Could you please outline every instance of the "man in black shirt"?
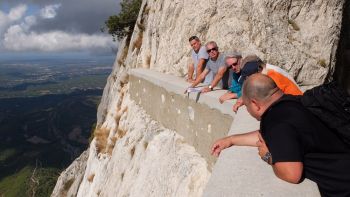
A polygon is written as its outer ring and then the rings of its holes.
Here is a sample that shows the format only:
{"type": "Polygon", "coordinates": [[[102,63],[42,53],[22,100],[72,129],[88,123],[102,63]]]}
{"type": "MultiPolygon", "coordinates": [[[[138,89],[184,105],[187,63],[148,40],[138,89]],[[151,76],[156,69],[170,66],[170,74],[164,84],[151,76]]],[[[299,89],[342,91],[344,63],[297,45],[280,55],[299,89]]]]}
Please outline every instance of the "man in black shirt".
{"type": "Polygon", "coordinates": [[[233,145],[250,146],[257,146],[259,149],[259,154],[263,160],[269,163],[272,167],[276,176],[285,181],[296,184],[302,182],[303,178],[307,178],[317,183],[320,192],[322,196],[350,196],[350,149],[336,134],[329,129],[300,103],[297,100],[289,98],[292,95],[284,95],[270,77],[260,74],[256,74],[249,77],[243,86],[243,101],[246,106],[249,113],[256,119],[261,121],[260,126],[260,131],[255,131],[244,134],[234,135],[219,140],[212,146],[212,154],[218,156],[222,150],[233,145]]]}

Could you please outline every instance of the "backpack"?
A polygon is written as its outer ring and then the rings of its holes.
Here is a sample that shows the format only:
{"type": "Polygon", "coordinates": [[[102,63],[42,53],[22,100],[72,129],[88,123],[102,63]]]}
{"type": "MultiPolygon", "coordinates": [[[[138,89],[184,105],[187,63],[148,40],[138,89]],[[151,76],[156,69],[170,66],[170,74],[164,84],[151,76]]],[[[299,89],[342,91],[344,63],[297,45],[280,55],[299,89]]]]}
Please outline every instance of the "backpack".
{"type": "Polygon", "coordinates": [[[343,88],[341,88],[334,80],[333,82],[326,84],[321,85],[308,90],[301,96],[299,98],[302,104],[317,117],[327,126],[339,136],[346,144],[350,146],[350,97],[343,88]]]}

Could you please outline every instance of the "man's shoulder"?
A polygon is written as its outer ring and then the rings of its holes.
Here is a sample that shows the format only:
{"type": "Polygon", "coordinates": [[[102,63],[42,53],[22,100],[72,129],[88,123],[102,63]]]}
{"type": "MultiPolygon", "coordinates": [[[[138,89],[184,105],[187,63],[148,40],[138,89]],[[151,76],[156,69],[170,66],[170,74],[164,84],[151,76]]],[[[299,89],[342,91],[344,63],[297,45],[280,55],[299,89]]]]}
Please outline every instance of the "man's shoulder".
{"type": "Polygon", "coordinates": [[[205,46],[201,46],[198,52],[199,58],[206,59],[210,58],[209,57],[208,52],[207,54],[206,47],[205,46]]]}
{"type": "Polygon", "coordinates": [[[218,58],[219,60],[224,62],[226,57],[226,54],[224,53],[220,53],[218,58]]]}
{"type": "Polygon", "coordinates": [[[208,54],[206,50],[206,47],[205,46],[201,46],[199,50],[199,54],[208,54]]]}
{"type": "Polygon", "coordinates": [[[201,46],[199,51],[205,51],[206,53],[206,47],[205,46],[201,46]]]}
{"type": "Polygon", "coordinates": [[[226,55],[224,53],[220,53],[218,59],[216,61],[218,66],[221,67],[226,67],[225,62],[226,55]]]}
{"type": "Polygon", "coordinates": [[[269,108],[276,106],[281,106],[279,105],[287,106],[291,106],[298,105],[302,106],[301,100],[301,96],[299,95],[293,95],[287,94],[283,94],[281,97],[271,104],[269,108]]]}
{"type": "Polygon", "coordinates": [[[276,119],[282,118],[289,115],[296,114],[301,114],[305,113],[306,108],[302,105],[300,101],[300,97],[292,95],[283,95],[283,96],[270,105],[263,115],[263,117],[268,116],[272,116],[276,119]]]}

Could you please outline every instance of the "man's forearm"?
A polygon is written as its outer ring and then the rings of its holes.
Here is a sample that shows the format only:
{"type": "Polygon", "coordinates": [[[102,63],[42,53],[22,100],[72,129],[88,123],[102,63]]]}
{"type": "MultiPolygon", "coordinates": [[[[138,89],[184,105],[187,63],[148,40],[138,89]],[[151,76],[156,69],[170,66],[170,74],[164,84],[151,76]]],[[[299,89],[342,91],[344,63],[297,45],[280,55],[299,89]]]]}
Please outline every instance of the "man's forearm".
{"type": "Polygon", "coordinates": [[[200,76],[201,72],[202,73],[205,61],[204,59],[200,59],[198,63],[196,72],[196,76],[200,76]]]}
{"type": "Polygon", "coordinates": [[[224,75],[227,69],[226,67],[221,67],[218,71],[218,72],[215,76],[211,84],[212,87],[216,87],[216,86],[222,78],[224,75]]]}
{"type": "Polygon", "coordinates": [[[216,74],[212,82],[211,83],[211,87],[214,87],[212,88],[216,87],[216,86],[219,82],[221,80],[222,76],[221,77],[218,73],[217,76],[216,74]]]}
{"type": "Polygon", "coordinates": [[[240,146],[251,146],[255,147],[257,146],[256,143],[259,139],[258,136],[258,130],[250,132],[248,132],[248,133],[232,135],[230,139],[231,145],[240,146]]]}
{"type": "Polygon", "coordinates": [[[201,75],[199,76],[197,76],[195,80],[191,85],[190,87],[194,87],[198,85],[203,79],[202,79],[201,75]]]}
{"type": "Polygon", "coordinates": [[[203,81],[203,80],[206,76],[207,75],[207,71],[205,70],[200,74],[202,75],[197,76],[195,81],[192,83],[190,87],[194,87],[203,81]]]}
{"type": "Polygon", "coordinates": [[[193,77],[194,69],[194,65],[192,64],[191,63],[188,67],[188,79],[192,79],[193,77]]]}
{"type": "Polygon", "coordinates": [[[252,131],[252,132],[241,134],[233,135],[217,140],[213,145],[211,149],[211,154],[215,156],[219,156],[221,151],[234,145],[239,146],[257,146],[257,143],[256,143],[259,139],[258,135],[259,131],[252,131]]]}

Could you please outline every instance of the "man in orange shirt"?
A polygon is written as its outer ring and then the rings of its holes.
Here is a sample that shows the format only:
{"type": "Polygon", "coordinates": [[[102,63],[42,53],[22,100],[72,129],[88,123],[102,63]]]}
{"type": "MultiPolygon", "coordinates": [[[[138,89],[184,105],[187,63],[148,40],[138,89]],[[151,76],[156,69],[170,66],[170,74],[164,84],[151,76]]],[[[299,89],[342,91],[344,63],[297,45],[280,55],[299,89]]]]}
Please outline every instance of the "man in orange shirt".
{"type": "MultiPolygon", "coordinates": [[[[279,89],[281,89],[284,94],[297,95],[302,95],[303,93],[295,81],[286,71],[279,67],[270,64],[266,64],[259,58],[257,56],[255,60],[248,61],[244,61],[244,60],[241,62],[245,62],[242,66],[241,72],[241,76],[238,80],[239,83],[243,84],[244,80],[249,76],[256,73],[261,73],[266,75],[273,79],[274,83],[275,82],[279,89]]],[[[238,99],[236,103],[233,107],[233,111],[237,112],[238,108],[243,105],[242,99],[238,99]]]]}

